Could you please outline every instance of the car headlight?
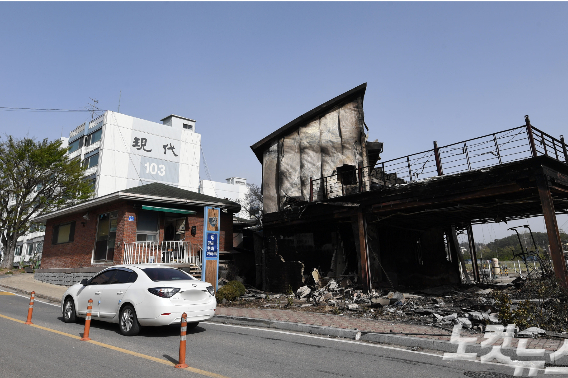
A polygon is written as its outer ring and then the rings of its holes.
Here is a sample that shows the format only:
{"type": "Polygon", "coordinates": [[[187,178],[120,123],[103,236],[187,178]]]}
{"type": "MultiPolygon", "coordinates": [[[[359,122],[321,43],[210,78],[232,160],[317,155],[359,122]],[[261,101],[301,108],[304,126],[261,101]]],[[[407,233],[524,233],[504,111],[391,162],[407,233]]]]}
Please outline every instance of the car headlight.
{"type": "Polygon", "coordinates": [[[165,298],[170,298],[180,291],[180,288],[163,287],[160,287],[156,288],[148,288],[148,291],[153,294],[160,297],[165,298]]]}
{"type": "Polygon", "coordinates": [[[210,295],[214,296],[214,290],[213,286],[209,286],[206,288],[210,295]]]}

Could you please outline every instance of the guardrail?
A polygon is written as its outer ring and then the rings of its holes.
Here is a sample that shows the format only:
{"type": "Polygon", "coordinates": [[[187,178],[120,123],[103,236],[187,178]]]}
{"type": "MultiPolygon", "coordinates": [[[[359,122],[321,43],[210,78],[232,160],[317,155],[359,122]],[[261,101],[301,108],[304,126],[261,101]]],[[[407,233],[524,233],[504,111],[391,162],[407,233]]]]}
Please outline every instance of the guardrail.
{"type": "Polygon", "coordinates": [[[547,156],[568,164],[568,158],[567,147],[563,137],[555,138],[531,125],[526,125],[440,147],[435,140],[433,149],[378,163],[371,167],[359,167],[340,171],[328,176],[310,180],[310,203],[316,198],[327,199],[389,187],[396,185],[421,181],[437,176],[458,174],[464,172],[482,169],[539,156],[547,156]]]}
{"type": "Polygon", "coordinates": [[[201,267],[201,261],[202,247],[191,242],[179,241],[164,241],[160,242],[146,241],[139,241],[141,242],[124,243],[124,251],[123,264],[193,264],[201,267]]]}

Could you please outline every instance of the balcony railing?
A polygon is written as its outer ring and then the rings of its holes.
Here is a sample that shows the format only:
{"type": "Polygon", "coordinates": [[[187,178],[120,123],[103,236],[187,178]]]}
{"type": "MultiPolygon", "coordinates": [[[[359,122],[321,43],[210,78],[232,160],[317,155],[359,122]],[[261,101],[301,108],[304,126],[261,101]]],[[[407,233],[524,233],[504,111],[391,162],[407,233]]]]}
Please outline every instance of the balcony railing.
{"type": "Polygon", "coordinates": [[[381,188],[421,181],[437,176],[452,175],[469,171],[482,169],[539,156],[547,156],[568,164],[568,158],[567,147],[563,137],[557,139],[531,125],[527,125],[440,147],[434,141],[434,149],[378,163],[374,166],[354,168],[350,171],[345,171],[310,181],[310,200],[335,198],[351,194],[381,189],[381,188]]]}
{"type": "Polygon", "coordinates": [[[201,267],[201,262],[202,246],[183,241],[164,241],[160,242],[146,241],[140,241],[142,242],[124,243],[125,250],[123,260],[123,264],[192,264],[201,267]]]}

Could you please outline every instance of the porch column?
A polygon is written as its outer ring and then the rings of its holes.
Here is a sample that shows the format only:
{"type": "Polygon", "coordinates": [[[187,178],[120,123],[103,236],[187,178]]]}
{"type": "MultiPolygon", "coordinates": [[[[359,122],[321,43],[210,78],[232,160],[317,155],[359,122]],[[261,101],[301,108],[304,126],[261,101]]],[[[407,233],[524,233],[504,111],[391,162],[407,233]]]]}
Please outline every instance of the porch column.
{"type": "Polygon", "coordinates": [[[565,259],[564,258],[560,236],[558,228],[554,205],[547,179],[545,175],[542,174],[537,176],[537,185],[546,225],[549,242],[551,256],[553,263],[555,275],[562,286],[568,288],[565,259]]]}

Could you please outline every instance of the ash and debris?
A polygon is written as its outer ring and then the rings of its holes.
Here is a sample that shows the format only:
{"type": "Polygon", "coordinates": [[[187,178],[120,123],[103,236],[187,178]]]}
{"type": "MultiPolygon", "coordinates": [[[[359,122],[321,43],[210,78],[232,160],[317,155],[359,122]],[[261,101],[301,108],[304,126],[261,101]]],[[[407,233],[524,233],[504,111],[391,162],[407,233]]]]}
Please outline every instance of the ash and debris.
{"type": "Polygon", "coordinates": [[[446,286],[417,290],[373,290],[368,294],[356,288],[349,279],[338,281],[331,279],[324,285],[305,285],[294,292],[282,293],[267,293],[249,286],[244,295],[232,302],[223,301],[220,305],[227,307],[271,308],[323,313],[361,318],[382,320],[437,327],[450,332],[455,324],[462,324],[462,328],[474,333],[483,333],[488,324],[510,324],[514,322],[519,329],[518,337],[545,337],[568,338],[568,296],[552,281],[518,279],[507,285],[446,286]]]}

